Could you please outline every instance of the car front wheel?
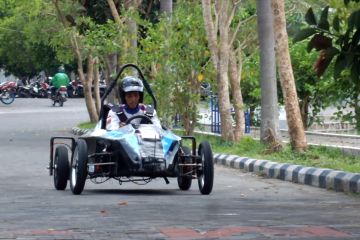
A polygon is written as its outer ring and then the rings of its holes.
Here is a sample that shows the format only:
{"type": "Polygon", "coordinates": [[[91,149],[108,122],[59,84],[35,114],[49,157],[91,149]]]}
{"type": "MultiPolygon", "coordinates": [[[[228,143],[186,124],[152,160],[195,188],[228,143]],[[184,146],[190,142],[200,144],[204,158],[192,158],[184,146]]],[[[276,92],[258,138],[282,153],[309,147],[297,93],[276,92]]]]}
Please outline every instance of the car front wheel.
{"type": "Polygon", "coordinates": [[[75,149],[73,158],[71,162],[71,163],[70,186],[73,193],[74,194],[81,194],[84,188],[86,179],[87,177],[87,164],[88,160],[87,145],[85,140],[81,139],[80,138],[77,142],[76,148],[75,149]]]}
{"type": "Polygon", "coordinates": [[[69,174],[70,168],[68,158],[68,151],[66,147],[64,146],[58,146],[56,149],[55,153],[54,166],[54,183],[55,189],[60,190],[65,190],[67,185],[67,182],[69,178],[69,174]]]}
{"type": "Polygon", "coordinates": [[[204,142],[201,142],[198,149],[198,153],[200,157],[199,161],[200,165],[200,167],[197,171],[198,185],[201,193],[206,195],[211,193],[213,187],[214,173],[214,167],[212,150],[210,144],[206,141],[202,141],[204,142]]]}
{"type": "MultiPolygon", "coordinates": [[[[192,181],[192,174],[191,174],[192,170],[191,167],[187,166],[183,166],[179,168],[181,169],[180,173],[180,176],[177,177],[178,187],[179,185],[180,190],[181,190],[185,191],[190,189],[192,181]],[[183,174],[185,174],[187,173],[191,175],[186,175],[184,176],[183,174]]],[[[185,155],[190,155],[191,153],[190,149],[187,147],[182,147],[183,150],[185,155]]],[[[185,158],[185,161],[182,163],[191,163],[191,158],[185,158]]]]}

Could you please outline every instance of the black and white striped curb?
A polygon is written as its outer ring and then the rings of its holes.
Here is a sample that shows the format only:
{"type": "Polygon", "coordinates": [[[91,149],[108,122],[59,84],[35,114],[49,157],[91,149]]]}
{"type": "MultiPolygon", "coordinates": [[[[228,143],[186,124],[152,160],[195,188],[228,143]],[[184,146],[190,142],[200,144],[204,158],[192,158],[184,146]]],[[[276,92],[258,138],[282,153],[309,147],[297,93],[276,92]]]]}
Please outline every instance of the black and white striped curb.
{"type": "Polygon", "coordinates": [[[91,130],[87,129],[83,129],[76,127],[74,127],[71,129],[71,133],[75,135],[80,136],[85,134],[89,132],[91,130]]]}
{"type": "MultiPolygon", "coordinates": [[[[360,193],[360,174],[351,173],[329,169],[318,168],[301,166],[302,165],[295,165],[284,163],[279,163],[266,160],[260,160],[244,157],[240,157],[235,155],[219,154],[214,154],[214,162],[217,164],[232,168],[239,169],[248,172],[253,172],[259,175],[269,177],[301,184],[309,185],[321,188],[354,193],[360,193]]],[[[89,132],[91,130],[74,127],[72,129],[72,133],[79,136],[89,132]]]]}
{"type": "Polygon", "coordinates": [[[278,163],[266,160],[260,160],[236,156],[237,155],[214,154],[214,162],[217,164],[223,165],[231,168],[240,169],[246,172],[253,172],[266,177],[279,179],[296,183],[309,185],[321,188],[331,189],[331,190],[355,193],[360,193],[360,174],[351,173],[329,169],[306,167],[299,165],[295,165],[284,163],[278,163]]]}

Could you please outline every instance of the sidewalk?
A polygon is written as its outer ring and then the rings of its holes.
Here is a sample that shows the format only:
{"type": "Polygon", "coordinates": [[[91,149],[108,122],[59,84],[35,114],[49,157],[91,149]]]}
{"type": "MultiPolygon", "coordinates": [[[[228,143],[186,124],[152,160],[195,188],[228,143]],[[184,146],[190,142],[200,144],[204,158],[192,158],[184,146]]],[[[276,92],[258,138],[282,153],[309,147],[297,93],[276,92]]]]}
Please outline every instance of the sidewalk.
{"type": "MultiPolygon", "coordinates": [[[[360,136],[354,135],[341,134],[327,133],[317,132],[305,131],[308,144],[313,145],[319,145],[328,147],[333,148],[337,148],[341,150],[345,154],[360,156],[360,136]]],[[[255,129],[251,129],[251,131],[249,135],[257,139],[261,138],[259,130],[255,129]]],[[[287,130],[281,130],[282,141],[289,142],[289,135],[287,130]]]]}

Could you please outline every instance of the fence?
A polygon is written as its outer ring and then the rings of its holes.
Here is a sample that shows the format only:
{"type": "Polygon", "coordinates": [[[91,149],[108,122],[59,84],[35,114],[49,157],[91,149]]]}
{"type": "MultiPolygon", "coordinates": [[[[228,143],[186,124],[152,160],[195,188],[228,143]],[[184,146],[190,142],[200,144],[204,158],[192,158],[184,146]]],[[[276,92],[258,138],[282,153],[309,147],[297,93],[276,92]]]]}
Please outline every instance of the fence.
{"type": "MultiPolygon", "coordinates": [[[[211,132],[216,133],[221,133],[221,129],[220,124],[221,124],[220,117],[219,106],[218,99],[217,95],[212,95],[210,98],[211,119],[211,125],[210,123],[211,128],[211,132]]],[[[245,125],[245,133],[248,134],[250,133],[251,125],[250,111],[248,109],[244,111],[245,125]]],[[[231,110],[232,115],[235,113],[233,112],[235,111],[231,110]]]]}

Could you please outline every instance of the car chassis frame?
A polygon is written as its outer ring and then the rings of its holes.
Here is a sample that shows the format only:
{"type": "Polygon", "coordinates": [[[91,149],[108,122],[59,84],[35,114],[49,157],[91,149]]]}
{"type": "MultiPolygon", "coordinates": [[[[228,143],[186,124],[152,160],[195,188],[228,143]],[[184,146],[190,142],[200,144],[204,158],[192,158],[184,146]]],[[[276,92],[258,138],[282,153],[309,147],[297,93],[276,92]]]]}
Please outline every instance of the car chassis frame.
{"type": "MultiPolygon", "coordinates": [[[[138,163],[129,157],[123,145],[111,140],[105,138],[88,135],[84,135],[77,138],[73,137],[56,136],[50,138],[50,148],[49,175],[53,176],[55,189],[60,190],[65,190],[68,180],[70,180],[70,188],[74,194],[81,194],[84,188],[86,179],[90,179],[95,183],[102,183],[112,178],[118,180],[121,185],[124,182],[142,182],[145,184],[155,178],[162,177],[168,185],[169,182],[168,177],[177,177],[178,185],[181,190],[189,190],[193,179],[198,179],[199,190],[203,194],[210,194],[213,186],[214,170],[213,156],[210,144],[206,141],[201,142],[198,147],[194,136],[181,136],[178,142],[178,148],[170,163],[164,159],[155,156],[143,158],[138,163]],[[183,141],[191,141],[190,148],[183,145],[183,141]],[[102,181],[97,181],[100,177],[102,181]]],[[[155,109],[157,103],[150,87],[139,68],[133,64],[126,64],[121,67],[119,72],[106,91],[101,99],[101,104],[100,119],[101,129],[105,130],[107,113],[111,109],[104,102],[106,98],[115,86],[120,76],[126,68],[131,67],[137,70],[147,92],[153,100],[153,104],[155,109]]],[[[156,150],[156,138],[154,144],[154,153],[156,150]]]]}

